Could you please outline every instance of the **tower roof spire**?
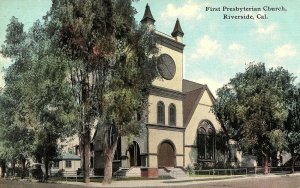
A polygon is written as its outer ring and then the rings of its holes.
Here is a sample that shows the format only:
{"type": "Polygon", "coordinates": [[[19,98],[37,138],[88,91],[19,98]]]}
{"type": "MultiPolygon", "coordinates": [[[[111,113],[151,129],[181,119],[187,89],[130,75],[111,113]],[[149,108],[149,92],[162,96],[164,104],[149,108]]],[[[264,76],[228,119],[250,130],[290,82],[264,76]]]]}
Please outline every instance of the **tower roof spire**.
{"type": "Polygon", "coordinates": [[[155,20],[153,17],[149,6],[147,2],[147,4],[145,10],[144,15],[141,21],[141,23],[147,23],[154,24],[155,20]]]}
{"type": "Polygon", "coordinates": [[[176,23],[174,27],[173,32],[170,34],[174,37],[178,37],[177,36],[183,37],[184,33],[181,28],[180,23],[178,18],[177,17],[176,23]]]}

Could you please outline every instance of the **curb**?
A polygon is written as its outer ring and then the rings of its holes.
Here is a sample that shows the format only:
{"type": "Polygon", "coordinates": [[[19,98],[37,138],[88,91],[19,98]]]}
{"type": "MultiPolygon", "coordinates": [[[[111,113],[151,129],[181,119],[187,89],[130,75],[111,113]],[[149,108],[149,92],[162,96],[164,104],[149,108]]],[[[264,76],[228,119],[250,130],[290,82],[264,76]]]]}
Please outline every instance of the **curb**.
{"type": "Polygon", "coordinates": [[[70,184],[83,186],[94,187],[162,187],[179,186],[183,186],[197,184],[211,183],[216,182],[220,182],[237,181],[246,179],[257,178],[262,178],[260,179],[267,178],[285,177],[288,176],[300,176],[300,173],[296,173],[294,174],[280,174],[258,175],[251,175],[235,177],[228,177],[223,179],[213,178],[209,179],[205,178],[206,179],[200,178],[176,179],[174,180],[150,180],[144,181],[138,180],[126,181],[122,181],[112,182],[112,184],[106,185],[104,186],[100,183],[92,182],[88,184],[83,183],[79,182],[58,182],[56,183],[66,184],[70,184]]]}
{"type": "MultiPolygon", "coordinates": [[[[75,185],[85,187],[180,187],[188,185],[202,184],[218,182],[238,181],[242,180],[255,178],[256,179],[264,179],[280,177],[291,177],[300,176],[300,172],[296,172],[298,173],[290,174],[276,174],[260,175],[262,174],[256,175],[238,176],[216,177],[209,178],[193,177],[181,178],[170,180],[146,180],[114,181],[108,185],[102,185],[102,183],[98,182],[91,182],[87,184],[82,182],[62,181],[49,181],[44,183],[51,185],[52,184],[64,184],[75,185]]],[[[15,181],[31,182],[33,183],[37,182],[37,181],[30,179],[13,179],[7,178],[8,180],[15,181]]]]}

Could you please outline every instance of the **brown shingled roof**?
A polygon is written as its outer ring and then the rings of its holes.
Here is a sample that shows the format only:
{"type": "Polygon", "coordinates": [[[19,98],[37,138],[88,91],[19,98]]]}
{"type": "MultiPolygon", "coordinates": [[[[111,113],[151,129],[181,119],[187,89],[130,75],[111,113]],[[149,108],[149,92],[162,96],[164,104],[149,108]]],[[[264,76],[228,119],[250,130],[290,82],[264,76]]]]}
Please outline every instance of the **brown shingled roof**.
{"type": "Polygon", "coordinates": [[[200,94],[201,96],[204,91],[205,90],[203,86],[202,88],[197,89],[186,93],[185,94],[183,98],[183,123],[185,127],[188,123],[193,113],[192,113],[198,104],[197,101],[199,97],[200,94]]]}
{"type": "Polygon", "coordinates": [[[195,82],[184,79],[182,81],[183,93],[186,93],[193,90],[201,88],[204,86],[206,86],[195,82]]]}
{"type": "Polygon", "coordinates": [[[183,123],[184,127],[186,127],[193,115],[195,110],[198,105],[201,98],[204,92],[207,91],[212,100],[215,100],[214,96],[212,94],[208,88],[207,85],[203,85],[198,83],[187,80],[184,79],[182,83],[184,96],[183,99],[183,123]]]}

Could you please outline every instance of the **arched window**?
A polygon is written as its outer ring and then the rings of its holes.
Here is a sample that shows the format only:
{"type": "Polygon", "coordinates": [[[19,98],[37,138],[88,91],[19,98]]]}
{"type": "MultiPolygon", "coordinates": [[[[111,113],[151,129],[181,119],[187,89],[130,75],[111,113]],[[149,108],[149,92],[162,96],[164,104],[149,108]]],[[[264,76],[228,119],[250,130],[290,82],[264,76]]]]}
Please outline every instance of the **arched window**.
{"type": "Polygon", "coordinates": [[[174,104],[173,103],[169,105],[169,125],[171,125],[175,126],[176,124],[176,108],[174,104]]]}
{"type": "Polygon", "coordinates": [[[213,160],[215,157],[215,130],[213,126],[208,122],[206,121],[204,121],[200,123],[200,124],[197,131],[197,140],[198,156],[198,160],[213,160]]]}
{"type": "Polygon", "coordinates": [[[163,102],[161,100],[159,103],[158,101],[157,108],[157,123],[160,124],[165,124],[165,107],[163,102]]]}

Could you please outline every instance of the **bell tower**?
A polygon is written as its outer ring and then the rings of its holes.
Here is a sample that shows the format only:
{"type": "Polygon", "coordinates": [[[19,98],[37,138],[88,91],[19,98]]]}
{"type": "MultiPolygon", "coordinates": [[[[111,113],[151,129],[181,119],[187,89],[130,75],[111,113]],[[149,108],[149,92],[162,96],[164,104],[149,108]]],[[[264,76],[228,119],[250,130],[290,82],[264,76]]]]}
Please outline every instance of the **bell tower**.
{"type": "Polygon", "coordinates": [[[183,43],[183,38],[184,34],[179,21],[177,18],[174,28],[170,28],[170,34],[166,34],[155,29],[154,24],[155,20],[152,15],[149,5],[147,3],[144,15],[141,21],[142,24],[147,24],[148,28],[153,28],[156,36],[156,44],[159,51],[156,67],[159,77],[153,81],[148,101],[148,113],[146,126],[148,135],[147,138],[147,166],[151,169],[156,169],[160,166],[183,166],[184,156],[183,147],[184,140],[183,113],[183,97],[184,97],[182,84],[183,80],[183,51],[185,46],[183,43]]]}
{"type": "Polygon", "coordinates": [[[171,35],[166,34],[156,30],[155,32],[158,40],[157,45],[158,46],[160,55],[158,59],[157,66],[157,70],[161,78],[156,79],[152,85],[160,87],[167,89],[173,90],[178,92],[182,92],[183,68],[183,52],[185,45],[183,44],[183,40],[184,32],[183,32],[180,24],[179,19],[177,19],[173,30],[171,35]]]}

